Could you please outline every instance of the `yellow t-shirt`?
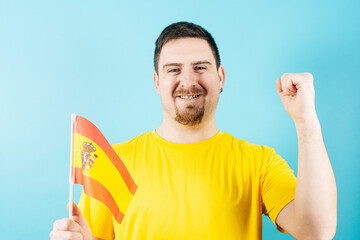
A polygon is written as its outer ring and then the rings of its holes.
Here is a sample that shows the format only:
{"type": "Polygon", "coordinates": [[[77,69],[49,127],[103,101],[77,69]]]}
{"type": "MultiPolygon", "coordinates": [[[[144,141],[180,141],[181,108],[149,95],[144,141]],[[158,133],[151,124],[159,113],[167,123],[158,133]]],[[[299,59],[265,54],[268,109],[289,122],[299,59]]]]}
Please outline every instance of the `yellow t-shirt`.
{"type": "MultiPolygon", "coordinates": [[[[125,239],[228,239],[261,239],[262,233],[262,214],[267,215],[274,223],[278,214],[295,196],[296,178],[286,162],[271,148],[250,143],[246,141],[239,140],[227,133],[219,131],[216,135],[209,139],[197,143],[185,144],[172,143],[161,138],[154,130],[136,137],[130,141],[113,146],[132,176],[138,187],[121,224],[117,223],[105,205],[83,193],[80,200],[79,206],[91,229],[93,235],[99,238],[120,240],[125,239]]],[[[279,226],[278,230],[283,231],[279,226]]]]}

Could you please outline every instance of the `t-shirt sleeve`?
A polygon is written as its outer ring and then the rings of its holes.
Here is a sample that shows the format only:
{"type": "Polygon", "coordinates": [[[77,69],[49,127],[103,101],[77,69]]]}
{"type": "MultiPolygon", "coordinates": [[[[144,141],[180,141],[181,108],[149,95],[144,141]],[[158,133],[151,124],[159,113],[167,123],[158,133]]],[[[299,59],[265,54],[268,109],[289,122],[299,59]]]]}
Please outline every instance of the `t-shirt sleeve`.
{"type": "Polygon", "coordinates": [[[262,195],[263,213],[268,216],[271,220],[277,227],[278,230],[285,233],[286,231],[276,224],[276,218],[283,208],[295,198],[296,178],[293,171],[289,166],[286,161],[277,154],[274,149],[265,146],[265,161],[262,168],[261,173],[261,187],[262,195]]]}
{"type": "Polygon", "coordinates": [[[104,204],[97,200],[87,195],[83,191],[81,195],[80,200],[78,205],[83,215],[89,226],[93,236],[103,239],[114,239],[115,237],[114,232],[112,215],[108,208],[104,204]]]}

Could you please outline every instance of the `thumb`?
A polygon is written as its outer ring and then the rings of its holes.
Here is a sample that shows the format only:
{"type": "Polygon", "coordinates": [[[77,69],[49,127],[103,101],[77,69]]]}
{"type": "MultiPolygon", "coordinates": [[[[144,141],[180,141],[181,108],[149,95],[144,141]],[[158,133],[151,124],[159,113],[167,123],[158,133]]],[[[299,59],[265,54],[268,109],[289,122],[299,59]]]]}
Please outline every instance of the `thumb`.
{"type": "Polygon", "coordinates": [[[80,210],[75,203],[71,202],[70,201],[67,205],[67,208],[70,213],[70,207],[72,207],[72,213],[70,214],[72,217],[73,221],[80,225],[81,232],[82,236],[84,240],[90,240],[92,237],[91,231],[88,224],[82,214],[80,210]]]}
{"type": "Polygon", "coordinates": [[[67,206],[68,211],[70,214],[72,219],[80,225],[81,227],[88,226],[88,225],[80,210],[74,202],[68,203],[67,206]],[[70,204],[72,204],[72,213],[70,213],[70,204]]]}

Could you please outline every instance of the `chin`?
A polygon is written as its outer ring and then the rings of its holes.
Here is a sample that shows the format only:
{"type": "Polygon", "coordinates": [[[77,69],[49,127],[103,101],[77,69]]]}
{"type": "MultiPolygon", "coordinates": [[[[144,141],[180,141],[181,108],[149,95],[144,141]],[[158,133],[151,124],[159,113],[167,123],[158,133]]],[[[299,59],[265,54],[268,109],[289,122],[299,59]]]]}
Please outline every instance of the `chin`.
{"type": "Polygon", "coordinates": [[[175,121],[183,125],[190,126],[194,126],[198,125],[202,122],[204,115],[204,108],[199,108],[201,109],[196,109],[195,112],[191,113],[187,112],[181,112],[176,109],[176,114],[175,121]]]}

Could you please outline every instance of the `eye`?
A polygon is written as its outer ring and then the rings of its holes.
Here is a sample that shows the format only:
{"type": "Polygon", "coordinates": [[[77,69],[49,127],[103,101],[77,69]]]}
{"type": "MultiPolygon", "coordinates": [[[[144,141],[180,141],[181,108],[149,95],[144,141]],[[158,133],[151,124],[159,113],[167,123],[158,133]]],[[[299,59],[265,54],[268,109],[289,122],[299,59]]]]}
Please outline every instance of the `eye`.
{"type": "Polygon", "coordinates": [[[172,69],[168,69],[168,73],[176,73],[180,71],[180,69],[178,68],[170,68],[172,69]]]}
{"type": "Polygon", "coordinates": [[[206,70],[206,67],[202,66],[196,66],[195,69],[197,71],[201,71],[206,70]]]}

